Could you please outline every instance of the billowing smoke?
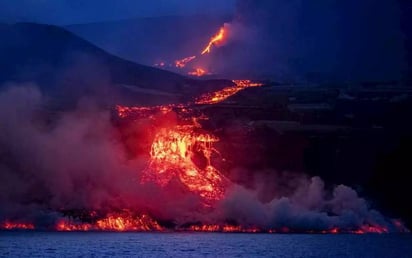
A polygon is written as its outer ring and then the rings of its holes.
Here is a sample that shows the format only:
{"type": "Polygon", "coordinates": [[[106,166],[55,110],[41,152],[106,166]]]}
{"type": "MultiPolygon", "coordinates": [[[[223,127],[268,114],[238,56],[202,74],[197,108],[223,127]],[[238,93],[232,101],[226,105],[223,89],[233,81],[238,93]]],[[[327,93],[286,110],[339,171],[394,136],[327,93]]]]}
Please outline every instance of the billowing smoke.
{"type": "MultiPolygon", "coordinates": [[[[344,185],[337,185],[331,193],[325,190],[324,182],[319,177],[307,178],[303,177],[294,179],[300,182],[288,196],[283,193],[278,193],[265,203],[260,195],[259,188],[254,190],[247,190],[241,187],[237,187],[230,192],[222,204],[223,213],[225,217],[235,217],[241,220],[242,223],[248,225],[258,225],[264,227],[281,229],[282,228],[288,228],[297,229],[303,231],[315,231],[330,230],[331,228],[354,229],[360,228],[364,225],[381,225],[390,226],[391,223],[384,218],[379,212],[369,208],[367,203],[364,199],[360,198],[354,190],[344,185]]],[[[276,186],[272,185],[276,190],[276,186]]]]}
{"type": "Polygon", "coordinates": [[[235,76],[247,75],[262,78],[271,78],[278,81],[295,81],[324,82],[398,80],[402,79],[402,71],[405,67],[405,53],[402,33],[399,21],[399,6],[396,0],[375,1],[369,0],[330,1],[326,0],[315,1],[293,0],[289,1],[277,0],[238,0],[236,17],[231,24],[242,38],[226,47],[216,55],[217,61],[212,63],[220,73],[235,76]]]}
{"type": "Polygon", "coordinates": [[[0,220],[33,221],[37,227],[51,229],[57,220],[69,212],[82,211],[97,211],[108,213],[112,211],[131,210],[138,213],[150,214],[153,218],[163,221],[170,221],[178,225],[190,223],[224,223],[228,221],[245,226],[255,226],[263,228],[285,228],[302,231],[319,231],[340,228],[354,230],[366,225],[383,227],[395,231],[392,222],[373,209],[351,188],[341,185],[337,186],[331,191],[326,190],[323,182],[319,177],[307,178],[303,176],[288,177],[288,187],[282,186],[279,182],[285,182],[284,176],[271,172],[271,178],[255,177],[252,184],[247,187],[231,183],[223,199],[217,202],[214,207],[204,208],[201,196],[186,190],[179,180],[172,180],[165,186],[160,186],[153,182],[141,183],[140,177],[148,164],[148,153],[141,151],[134,155],[130,155],[126,143],[134,145],[143,150],[147,139],[144,133],[131,134],[130,131],[145,131],[145,122],[139,123],[125,130],[119,130],[119,126],[114,122],[110,111],[97,107],[92,99],[81,99],[75,109],[61,113],[47,109],[48,99],[33,85],[7,85],[0,93],[0,148],[0,220]]]}
{"type": "MultiPolygon", "coordinates": [[[[184,198],[193,198],[190,194],[179,198],[171,199],[155,185],[141,185],[137,183],[139,173],[146,165],[147,157],[137,157],[128,161],[125,149],[121,143],[119,133],[112,124],[110,111],[99,109],[92,99],[82,99],[74,110],[61,113],[46,110],[47,100],[34,86],[9,86],[0,95],[0,117],[2,121],[0,129],[0,183],[1,198],[0,219],[37,216],[40,211],[83,210],[97,210],[137,208],[142,211],[151,210],[164,210],[173,214],[175,205],[174,201],[184,203],[184,198]]],[[[135,144],[140,144],[138,139],[135,144]]]]}

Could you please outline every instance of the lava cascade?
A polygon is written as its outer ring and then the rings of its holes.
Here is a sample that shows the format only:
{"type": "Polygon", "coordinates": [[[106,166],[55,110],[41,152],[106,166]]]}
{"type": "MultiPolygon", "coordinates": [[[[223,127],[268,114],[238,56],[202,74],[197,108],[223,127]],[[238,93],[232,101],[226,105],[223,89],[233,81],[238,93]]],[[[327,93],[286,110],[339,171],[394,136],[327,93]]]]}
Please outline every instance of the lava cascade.
{"type": "Polygon", "coordinates": [[[207,200],[220,200],[224,194],[224,187],[225,177],[211,164],[211,157],[213,153],[217,152],[212,145],[220,139],[208,133],[199,133],[195,131],[199,127],[195,124],[193,125],[177,125],[173,127],[160,129],[156,135],[151,148],[151,158],[150,165],[145,174],[145,180],[153,180],[163,186],[170,182],[173,178],[177,178],[192,192],[198,193],[201,197],[207,200]],[[194,163],[194,155],[196,152],[201,154],[206,160],[206,166],[202,169],[194,163]]]}
{"type": "MultiPolygon", "coordinates": [[[[173,124],[163,124],[159,127],[155,127],[150,147],[147,151],[150,158],[146,168],[143,172],[140,181],[136,180],[136,184],[144,184],[148,182],[153,182],[161,187],[165,187],[173,180],[178,180],[185,188],[186,192],[197,196],[201,199],[206,210],[213,210],[216,204],[225,198],[226,190],[231,184],[224,174],[218,170],[213,161],[213,157],[222,158],[215,145],[220,139],[204,129],[200,120],[208,120],[205,116],[196,112],[198,106],[220,103],[243,89],[262,86],[262,84],[244,80],[235,80],[234,85],[215,92],[203,95],[192,103],[147,107],[136,107],[116,106],[117,114],[120,119],[136,119],[145,118],[154,122],[173,112],[177,113],[177,122],[173,124]],[[204,160],[203,165],[195,161],[200,156],[204,160]]],[[[390,232],[389,228],[383,225],[366,223],[356,228],[350,229],[339,228],[331,225],[328,229],[319,231],[307,230],[299,231],[283,226],[279,228],[269,228],[252,225],[243,225],[236,222],[228,223],[209,223],[192,221],[182,224],[162,225],[153,214],[135,211],[109,212],[102,216],[96,217],[97,211],[91,211],[89,219],[85,220],[70,216],[64,216],[56,222],[52,230],[61,231],[154,231],[158,232],[169,231],[214,232],[263,233],[322,233],[326,234],[349,233],[357,234],[374,233],[382,234],[390,232]]],[[[0,230],[36,230],[35,223],[7,220],[0,224],[0,230]]],[[[397,220],[392,223],[399,232],[407,232],[402,222],[397,220]]]]}
{"type": "MultiPolygon", "coordinates": [[[[144,171],[143,182],[152,181],[157,183],[162,186],[167,185],[172,179],[176,178],[192,192],[197,194],[205,200],[205,204],[209,206],[211,201],[218,201],[222,199],[228,181],[224,176],[212,163],[212,155],[219,155],[219,152],[215,149],[214,144],[220,140],[217,137],[203,130],[199,121],[209,119],[203,115],[195,114],[193,107],[193,103],[148,107],[131,107],[117,106],[117,110],[119,118],[127,118],[128,116],[139,117],[146,117],[152,119],[157,119],[156,114],[160,113],[164,115],[171,112],[177,112],[180,118],[177,124],[160,128],[156,131],[150,150],[150,160],[148,168],[144,171]],[[197,165],[194,160],[196,155],[201,157],[207,162],[202,166],[197,165]]],[[[223,101],[229,97],[246,88],[262,86],[262,84],[252,82],[249,80],[233,80],[234,86],[230,86],[214,93],[202,95],[194,104],[214,104],[223,101]]]]}

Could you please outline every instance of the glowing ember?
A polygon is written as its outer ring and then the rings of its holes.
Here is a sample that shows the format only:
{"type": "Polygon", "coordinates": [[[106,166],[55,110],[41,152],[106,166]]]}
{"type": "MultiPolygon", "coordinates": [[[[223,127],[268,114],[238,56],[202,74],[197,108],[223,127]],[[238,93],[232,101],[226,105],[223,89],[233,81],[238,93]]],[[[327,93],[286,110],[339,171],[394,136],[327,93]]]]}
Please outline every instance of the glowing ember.
{"type": "Polygon", "coordinates": [[[22,222],[18,222],[6,221],[0,224],[0,230],[34,230],[35,228],[34,224],[30,223],[22,222]]]}
{"type": "Polygon", "coordinates": [[[180,60],[176,60],[175,62],[175,66],[178,68],[183,68],[187,65],[186,64],[190,62],[196,58],[196,56],[189,56],[191,57],[187,57],[180,60]]]}
{"type": "Polygon", "coordinates": [[[167,105],[159,106],[143,107],[145,106],[139,107],[130,107],[117,105],[116,107],[117,113],[120,118],[125,118],[130,115],[133,115],[143,117],[151,117],[156,114],[160,113],[165,114],[171,112],[174,108],[179,109],[181,109],[185,107],[184,105],[167,105]]]}
{"type": "Polygon", "coordinates": [[[163,231],[163,229],[157,222],[147,215],[144,214],[140,216],[136,217],[129,215],[131,214],[113,214],[106,217],[98,220],[94,223],[84,223],[66,219],[61,219],[56,225],[56,230],[59,231],[163,231]]]}
{"type": "Polygon", "coordinates": [[[58,221],[55,227],[55,230],[58,231],[88,231],[92,230],[93,226],[91,224],[87,223],[77,223],[68,219],[62,219],[58,221]]]}
{"type": "Polygon", "coordinates": [[[260,229],[255,227],[246,228],[241,226],[227,225],[193,225],[188,229],[189,231],[202,232],[215,232],[236,233],[255,233],[264,232],[260,229]]]}
{"type": "MultiPolygon", "coordinates": [[[[314,230],[304,231],[306,230],[296,230],[286,227],[268,229],[251,226],[234,225],[226,224],[198,224],[187,227],[176,226],[170,228],[166,228],[162,226],[155,220],[145,213],[138,216],[134,216],[129,211],[109,214],[103,218],[94,220],[94,222],[83,222],[78,220],[67,218],[63,218],[57,221],[54,230],[59,231],[108,231],[125,232],[129,231],[138,232],[151,232],[149,231],[163,232],[171,230],[180,231],[203,232],[241,233],[299,233],[346,234],[385,234],[393,231],[389,230],[386,226],[365,224],[354,230],[335,227],[325,230],[318,231],[314,230]]],[[[5,221],[0,224],[0,230],[35,230],[34,223],[5,221]]],[[[402,222],[399,226],[395,224],[392,226],[401,227],[396,229],[396,232],[409,232],[404,226],[402,222]]]]}
{"type": "Polygon", "coordinates": [[[211,51],[212,46],[222,44],[225,39],[226,41],[227,36],[227,32],[225,28],[226,27],[221,27],[216,35],[211,38],[208,44],[203,50],[201,53],[203,55],[207,53],[210,53],[211,51]]]}
{"type": "Polygon", "coordinates": [[[194,71],[187,73],[190,75],[200,77],[206,75],[207,73],[204,69],[200,68],[196,68],[194,71]]]}
{"type": "Polygon", "coordinates": [[[203,95],[197,100],[196,99],[196,104],[215,104],[223,101],[232,96],[240,91],[244,90],[245,88],[262,86],[264,84],[258,83],[254,83],[249,80],[234,80],[235,86],[227,87],[219,91],[210,93],[203,95]]]}
{"type": "Polygon", "coordinates": [[[389,232],[388,228],[385,227],[380,225],[362,225],[358,230],[352,231],[352,233],[359,234],[364,234],[371,233],[380,234],[387,233],[389,232]]]}
{"type": "Polygon", "coordinates": [[[125,216],[127,217],[112,215],[105,218],[97,221],[96,224],[98,229],[108,231],[106,230],[123,231],[162,231],[163,229],[158,223],[147,215],[144,214],[137,218],[134,218],[130,216],[125,216]]]}

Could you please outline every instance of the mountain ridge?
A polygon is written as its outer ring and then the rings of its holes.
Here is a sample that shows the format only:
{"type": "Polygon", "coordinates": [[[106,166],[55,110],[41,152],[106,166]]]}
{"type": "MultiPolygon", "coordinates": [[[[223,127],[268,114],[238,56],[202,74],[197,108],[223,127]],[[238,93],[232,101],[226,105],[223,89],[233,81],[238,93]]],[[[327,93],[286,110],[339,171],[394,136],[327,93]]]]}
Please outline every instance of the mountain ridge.
{"type": "Polygon", "coordinates": [[[0,59],[0,84],[11,82],[17,83],[30,82],[35,83],[43,91],[53,96],[62,95],[74,101],[82,96],[94,95],[117,103],[128,104],[153,104],[186,101],[194,96],[213,89],[225,86],[231,83],[227,81],[199,81],[171,72],[131,62],[113,55],[99,48],[88,41],[58,26],[30,23],[18,23],[14,24],[0,24],[0,34],[4,40],[0,44],[0,52],[4,53],[0,59]],[[142,97],[142,92],[131,91],[117,85],[134,85],[138,87],[170,93],[181,97],[154,96],[149,94],[150,98],[142,97]]]}

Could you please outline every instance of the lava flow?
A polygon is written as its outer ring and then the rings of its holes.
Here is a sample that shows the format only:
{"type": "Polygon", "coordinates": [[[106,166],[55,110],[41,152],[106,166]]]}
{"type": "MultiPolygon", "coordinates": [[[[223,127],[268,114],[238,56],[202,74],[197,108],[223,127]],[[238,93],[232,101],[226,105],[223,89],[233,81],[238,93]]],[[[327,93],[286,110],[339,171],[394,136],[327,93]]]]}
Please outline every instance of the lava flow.
{"type": "Polygon", "coordinates": [[[188,72],[188,75],[197,76],[197,77],[201,77],[207,74],[207,73],[204,69],[200,68],[196,68],[194,71],[188,72]]]}
{"type": "MultiPolygon", "coordinates": [[[[92,208],[81,210],[60,209],[61,217],[55,220],[53,225],[44,227],[25,220],[6,220],[0,224],[0,230],[34,230],[79,231],[132,231],[141,232],[154,231],[158,232],[177,231],[202,232],[273,233],[313,233],[336,234],[340,233],[361,234],[371,233],[380,234],[391,232],[409,232],[400,220],[373,220],[364,217],[361,223],[343,227],[339,220],[344,219],[346,214],[325,215],[330,207],[326,206],[318,209],[326,211],[321,213],[305,209],[306,202],[299,206],[299,200],[283,197],[275,197],[270,203],[263,203],[253,196],[251,191],[244,189],[232,196],[239,185],[235,185],[219,169],[217,160],[222,160],[225,155],[217,150],[218,143],[221,139],[205,128],[207,117],[200,112],[205,106],[222,102],[242,90],[263,85],[249,80],[233,80],[234,85],[201,96],[193,102],[182,104],[173,104],[148,107],[142,106],[132,107],[116,106],[117,116],[121,121],[119,129],[136,130],[148,131],[146,135],[148,142],[143,144],[137,141],[131,141],[131,145],[139,145],[139,149],[146,152],[143,166],[128,165],[127,169],[132,178],[126,177],[130,189],[143,188],[136,194],[128,198],[116,193],[115,202],[96,210],[92,208]],[[295,210],[326,223],[315,224],[314,229],[299,225],[301,218],[287,213],[295,210]],[[174,206],[182,200],[190,206],[177,207],[177,213],[174,206]],[[255,220],[250,218],[259,212],[263,215],[255,220]],[[155,188],[153,200],[144,191],[148,190],[150,195],[155,188]],[[171,216],[167,211],[171,206],[173,211],[171,216]],[[299,221],[293,221],[293,217],[298,217],[299,221]],[[133,126],[128,127],[129,120],[133,126]],[[267,218],[271,213],[273,217],[267,218]]],[[[337,199],[347,201],[348,196],[358,203],[364,203],[354,192],[342,186],[334,195],[335,200],[322,200],[322,203],[333,204],[337,199]]],[[[358,215],[349,208],[350,214],[358,215]]],[[[135,164],[134,159],[130,157],[131,163],[135,164]]],[[[312,184],[306,188],[312,189],[312,184]]],[[[377,215],[374,211],[371,215],[377,215]]]]}
{"type": "Polygon", "coordinates": [[[175,62],[175,66],[178,68],[183,68],[187,65],[186,64],[190,62],[196,58],[196,56],[189,56],[191,57],[187,57],[180,60],[176,60],[175,62]]]}
{"type": "Polygon", "coordinates": [[[64,218],[59,220],[54,228],[58,231],[131,231],[138,232],[155,231],[159,232],[165,230],[158,223],[149,216],[145,214],[138,216],[133,216],[128,213],[122,213],[118,214],[111,214],[101,219],[99,219],[92,223],[87,223],[81,222],[71,219],[64,218]]]}
{"type": "Polygon", "coordinates": [[[218,152],[213,147],[213,143],[217,142],[218,138],[210,134],[196,132],[196,129],[200,129],[196,124],[191,125],[177,125],[170,128],[162,128],[156,135],[151,148],[151,157],[150,166],[145,175],[145,180],[153,180],[164,187],[169,182],[176,177],[192,192],[197,193],[206,200],[220,200],[224,194],[224,176],[211,164],[211,155],[218,152]],[[202,168],[194,163],[194,154],[199,154],[206,160],[206,164],[202,168]]]}
{"type": "MultiPolygon", "coordinates": [[[[219,30],[217,34],[212,37],[211,38],[207,45],[202,50],[200,54],[201,55],[209,54],[214,46],[219,46],[223,44],[227,41],[228,37],[228,32],[227,27],[223,26],[219,30]]],[[[188,63],[189,63],[198,58],[196,55],[192,55],[184,58],[179,59],[174,61],[174,64],[168,64],[167,66],[171,67],[173,66],[177,68],[182,69],[186,67],[188,63]]],[[[202,68],[196,68],[191,71],[187,72],[188,75],[199,77],[209,74],[206,69],[202,68]]],[[[163,61],[154,64],[154,66],[159,67],[165,67],[166,63],[163,61]]]]}
{"type": "MultiPolygon", "coordinates": [[[[219,156],[218,151],[214,148],[214,144],[220,140],[217,137],[204,131],[201,125],[198,121],[207,117],[196,115],[192,111],[192,104],[187,104],[171,105],[148,107],[131,107],[117,106],[118,115],[122,118],[129,116],[140,117],[147,117],[153,119],[157,118],[156,114],[165,114],[175,111],[180,115],[180,121],[175,125],[171,125],[160,128],[156,131],[150,150],[150,160],[148,168],[144,171],[143,182],[153,181],[162,186],[166,185],[173,179],[178,179],[190,192],[195,193],[202,197],[207,205],[214,201],[222,199],[227,181],[220,171],[213,165],[212,158],[213,154],[219,156]],[[196,157],[204,161],[202,165],[196,162],[196,157]]],[[[259,83],[254,83],[249,80],[234,80],[235,86],[231,86],[219,91],[201,96],[196,102],[196,104],[214,104],[222,101],[242,90],[249,87],[257,87],[263,85],[259,83]]]]}
{"type": "Polygon", "coordinates": [[[196,100],[196,104],[215,104],[223,101],[237,93],[247,88],[252,87],[259,87],[263,85],[262,83],[254,83],[249,80],[234,80],[235,86],[227,87],[219,91],[218,91],[203,95],[199,98],[196,100]]]}
{"type": "Polygon", "coordinates": [[[213,46],[222,44],[227,38],[227,29],[226,31],[225,27],[221,27],[216,35],[213,36],[210,40],[208,44],[203,50],[201,53],[203,55],[207,53],[210,53],[213,46]]]}

